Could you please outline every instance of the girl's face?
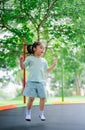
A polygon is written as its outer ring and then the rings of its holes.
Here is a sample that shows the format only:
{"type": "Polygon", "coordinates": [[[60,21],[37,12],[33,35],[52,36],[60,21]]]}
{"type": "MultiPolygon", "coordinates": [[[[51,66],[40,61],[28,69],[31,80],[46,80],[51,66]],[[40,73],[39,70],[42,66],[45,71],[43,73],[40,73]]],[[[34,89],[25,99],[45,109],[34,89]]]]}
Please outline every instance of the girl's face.
{"type": "Polygon", "coordinates": [[[36,48],[33,48],[34,52],[34,55],[38,57],[42,56],[44,54],[45,50],[45,48],[43,44],[38,45],[36,48]]]}

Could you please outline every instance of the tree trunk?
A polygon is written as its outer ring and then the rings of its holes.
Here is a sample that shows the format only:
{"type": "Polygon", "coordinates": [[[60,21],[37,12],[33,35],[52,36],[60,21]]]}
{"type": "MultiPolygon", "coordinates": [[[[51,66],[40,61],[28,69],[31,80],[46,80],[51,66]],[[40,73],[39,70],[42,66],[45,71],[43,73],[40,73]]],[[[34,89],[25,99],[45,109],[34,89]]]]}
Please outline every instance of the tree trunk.
{"type": "Polygon", "coordinates": [[[76,94],[79,95],[80,95],[81,82],[81,80],[80,75],[77,75],[76,78],[76,94]]]}
{"type": "Polygon", "coordinates": [[[38,25],[37,32],[37,41],[40,41],[40,27],[38,25]]]}

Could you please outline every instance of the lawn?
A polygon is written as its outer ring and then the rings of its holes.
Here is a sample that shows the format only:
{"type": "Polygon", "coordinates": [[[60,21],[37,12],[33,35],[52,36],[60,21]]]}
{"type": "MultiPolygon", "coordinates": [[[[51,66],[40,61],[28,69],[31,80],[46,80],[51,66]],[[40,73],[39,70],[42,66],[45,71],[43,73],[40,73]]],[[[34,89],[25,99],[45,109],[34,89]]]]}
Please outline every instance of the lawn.
{"type": "MultiPolygon", "coordinates": [[[[64,102],[62,102],[62,98],[60,97],[47,97],[46,102],[46,104],[51,104],[64,103],[85,103],[85,96],[80,97],[82,96],[76,96],[74,97],[64,97],[64,102]]],[[[0,102],[0,106],[13,105],[15,105],[19,107],[27,105],[23,102],[23,97],[21,96],[18,97],[14,98],[16,99],[6,100],[1,100],[0,102]]],[[[39,100],[40,99],[36,98],[33,105],[38,105],[39,104],[39,100]]]]}

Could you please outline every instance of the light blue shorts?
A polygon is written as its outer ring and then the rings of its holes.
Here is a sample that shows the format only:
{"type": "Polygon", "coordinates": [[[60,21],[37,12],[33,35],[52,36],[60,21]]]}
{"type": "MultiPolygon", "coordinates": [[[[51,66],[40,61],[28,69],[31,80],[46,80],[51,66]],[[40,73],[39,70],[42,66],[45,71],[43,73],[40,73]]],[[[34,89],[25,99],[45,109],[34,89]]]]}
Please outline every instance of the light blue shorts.
{"type": "Polygon", "coordinates": [[[35,82],[27,81],[26,86],[23,92],[23,95],[29,97],[33,97],[46,98],[46,94],[45,87],[46,89],[45,85],[46,87],[45,83],[39,82],[35,82]]]}

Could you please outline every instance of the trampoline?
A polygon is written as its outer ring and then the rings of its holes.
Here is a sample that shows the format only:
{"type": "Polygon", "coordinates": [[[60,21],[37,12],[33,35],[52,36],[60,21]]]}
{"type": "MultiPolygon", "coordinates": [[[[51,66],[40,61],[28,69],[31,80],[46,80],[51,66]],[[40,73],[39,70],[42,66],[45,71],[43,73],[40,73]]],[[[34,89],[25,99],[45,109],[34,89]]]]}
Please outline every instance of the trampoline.
{"type": "Polygon", "coordinates": [[[32,120],[31,122],[25,121],[25,107],[15,108],[13,109],[0,111],[0,130],[85,130],[85,104],[59,104],[55,105],[46,105],[45,107],[45,111],[46,121],[41,121],[39,117],[38,116],[39,110],[39,106],[33,106],[32,113],[32,120]]]}

